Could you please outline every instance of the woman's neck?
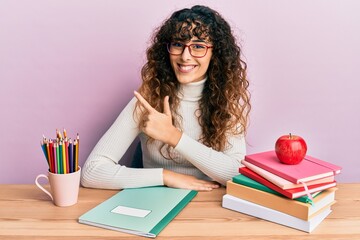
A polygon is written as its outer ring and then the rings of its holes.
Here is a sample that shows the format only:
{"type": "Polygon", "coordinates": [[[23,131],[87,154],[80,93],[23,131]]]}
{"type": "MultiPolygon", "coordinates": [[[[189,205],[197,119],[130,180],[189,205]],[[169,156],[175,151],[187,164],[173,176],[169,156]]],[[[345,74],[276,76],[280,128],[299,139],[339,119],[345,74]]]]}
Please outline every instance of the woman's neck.
{"type": "Polygon", "coordinates": [[[205,83],[207,79],[208,78],[206,78],[202,80],[197,82],[185,84],[181,84],[180,87],[180,93],[179,95],[180,99],[188,101],[197,101],[201,98],[205,83]]]}

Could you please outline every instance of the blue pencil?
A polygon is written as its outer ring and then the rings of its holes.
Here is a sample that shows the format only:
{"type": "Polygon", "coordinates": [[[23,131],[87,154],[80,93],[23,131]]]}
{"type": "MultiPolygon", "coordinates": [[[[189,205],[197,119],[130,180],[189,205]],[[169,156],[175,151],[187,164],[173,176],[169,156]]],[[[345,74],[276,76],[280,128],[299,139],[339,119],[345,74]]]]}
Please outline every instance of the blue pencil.
{"type": "Polygon", "coordinates": [[[41,142],[41,146],[46,159],[48,164],[49,164],[49,160],[47,152],[46,144],[42,143],[41,142]]]}
{"type": "Polygon", "coordinates": [[[75,172],[74,169],[75,168],[74,165],[73,150],[73,146],[72,141],[70,138],[68,147],[69,165],[69,169],[70,173],[75,172]]]}

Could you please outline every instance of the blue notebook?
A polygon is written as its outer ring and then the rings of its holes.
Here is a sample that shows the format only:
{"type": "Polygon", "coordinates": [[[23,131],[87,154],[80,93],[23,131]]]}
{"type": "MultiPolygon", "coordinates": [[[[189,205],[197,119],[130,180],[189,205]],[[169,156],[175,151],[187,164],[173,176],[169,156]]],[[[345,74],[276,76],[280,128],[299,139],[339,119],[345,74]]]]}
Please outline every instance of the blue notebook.
{"type": "Polygon", "coordinates": [[[170,188],[161,186],[153,187],[126,189],[121,191],[89,211],[79,217],[79,222],[85,224],[124,232],[142,236],[155,238],[176,215],[196,196],[197,192],[192,190],[170,188]]]}

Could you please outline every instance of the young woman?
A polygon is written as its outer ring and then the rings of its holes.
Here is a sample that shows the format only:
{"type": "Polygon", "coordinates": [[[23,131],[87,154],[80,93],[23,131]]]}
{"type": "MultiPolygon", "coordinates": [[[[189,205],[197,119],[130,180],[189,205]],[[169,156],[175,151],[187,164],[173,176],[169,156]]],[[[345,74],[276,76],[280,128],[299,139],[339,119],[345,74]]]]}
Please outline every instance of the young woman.
{"type": "Polygon", "coordinates": [[[134,92],[135,96],[124,109],[113,124],[103,136],[92,151],[83,167],[81,183],[84,187],[116,189],[162,185],[172,187],[208,191],[223,185],[235,175],[245,154],[245,137],[250,107],[248,87],[249,83],[246,77],[246,64],[241,58],[241,53],[229,25],[219,13],[205,6],[194,6],[189,9],[184,9],[174,12],[155,33],[152,44],[147,51],[147,62],[142,69],[142,84],[138,90],[134,92]],[[144,168],[128,168],[118,162],[136,137],[140,137],[144,168]]]}

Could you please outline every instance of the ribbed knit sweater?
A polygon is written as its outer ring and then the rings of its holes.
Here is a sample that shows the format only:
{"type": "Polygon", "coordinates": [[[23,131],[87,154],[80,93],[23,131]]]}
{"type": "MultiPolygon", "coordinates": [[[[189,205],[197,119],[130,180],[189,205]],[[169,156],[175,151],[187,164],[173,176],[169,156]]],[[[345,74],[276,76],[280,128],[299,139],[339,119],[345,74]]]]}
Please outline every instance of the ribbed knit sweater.
{"type": "Polygon", "coordinates": [[[182,117],[181,124],[182,135],[178,143],[171,153],[174,160],[170,160],[165,158],[160,154],[159,149],[163,144],[156,140],[147,144],[148,137],[139,130],[137,122],[134,118],[133,115],[137,99],[134,97],[123,110],[112,125],[102,137],[91,152],[82,169],[82,173],[81,184],[85,187],[112,189],[118,189],[162,185],[163,185],[163,168],[176,172],[194,176],[200,179],[217,181],[223,185],[234,176],[238,174],[238,168],[241,166],[240,161],[244,158],[246,150],[245,140],[243,135],[229,136],[229,144],[224,152],[220,152],[206,146],[197,140],[201,137],[201,128],[196,117],[196,113],[199,108],[198,102],[201,97],[202,92],[206,79],[198,82],[182,85],[179,96],[181,100],[179,107],[178,112],[182,117]],[[139,136],[141,143],[143,155],[143,164],[144,168],[130,168],[123,165],[119,161],[137,136],[139,136]]]}

